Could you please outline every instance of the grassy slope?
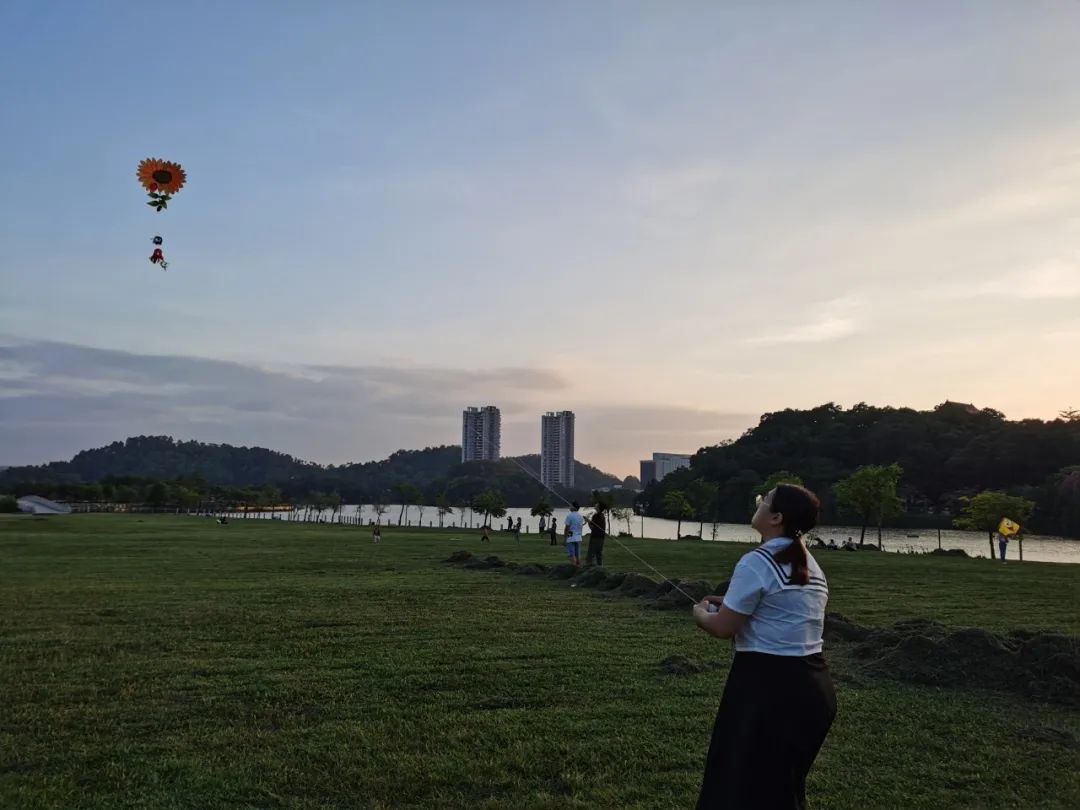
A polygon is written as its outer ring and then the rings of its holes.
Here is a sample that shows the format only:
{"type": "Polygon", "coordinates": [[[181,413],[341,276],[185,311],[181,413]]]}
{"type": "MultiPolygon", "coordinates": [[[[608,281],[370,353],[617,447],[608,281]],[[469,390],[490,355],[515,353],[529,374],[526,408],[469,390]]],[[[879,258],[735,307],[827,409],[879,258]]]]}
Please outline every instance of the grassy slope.
{"type": "MultiPolygon", "coordinates": [[[[438,562],[458,547],[481,551],[475,535],[386,531],[379,547],[358,529],[238,521],[225,528],[196,518],[74,516],[52,520],[0,519],[0,807],[628,807],[692,807],[724,670],[685,678],[659,674],[656,663],[674,653],[726,661],[730,648],[695,631],[687,616],[657,613],[636,604],[541,581],[447,568],[438,562]]],[[[852,678],[851,663],[837,654],[840,714],[812,777],[814,807],[1080,807],[1075,749],[1025,738],[1028,731],[1049,726],[1080,735],[1078,713],[985,693],[933,690],[852,678]]],[[[830,608],[868,625],[916,615],[997,630],[1023,627],[1080,633],[1080,567],[839,553],[822,555],[833,593],[830,608]]],[[[747,546],[635,542],[633,548],[666,574],[721,581],[747,546]]],[[[533,536],[519,546],[498,535],[490,550],[508,559],[555,562],[560,552],[533,536]]],[[[642,571],[642,566],[609,541],[609,568],[642,571]]]]}

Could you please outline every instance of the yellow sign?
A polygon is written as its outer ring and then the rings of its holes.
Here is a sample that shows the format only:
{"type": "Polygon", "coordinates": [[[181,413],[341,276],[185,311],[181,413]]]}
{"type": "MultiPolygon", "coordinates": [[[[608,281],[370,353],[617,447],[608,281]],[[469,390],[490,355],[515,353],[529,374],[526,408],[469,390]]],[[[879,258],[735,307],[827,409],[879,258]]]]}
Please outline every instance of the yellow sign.
{"type": "Polygon", "coordinates": [[[997,531],[1004,536],[1011,536],[1017,534],[1020,530],[1020,525],[1007,518],[1002,518],[997,531]]]}

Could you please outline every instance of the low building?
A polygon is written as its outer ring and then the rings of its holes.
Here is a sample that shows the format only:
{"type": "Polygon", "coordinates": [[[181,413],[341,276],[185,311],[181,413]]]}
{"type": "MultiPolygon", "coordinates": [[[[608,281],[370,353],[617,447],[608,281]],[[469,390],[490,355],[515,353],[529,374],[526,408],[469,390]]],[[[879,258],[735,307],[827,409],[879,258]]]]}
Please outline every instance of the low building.
{"type": "Polygon", "coordinates": [[[661,481],[670,473],[677,469],[689,467],[691,456],[686,454],[662,453],[652,453],[652,459],[640,461],[641,484],[643,488],[653,481],[661,481]]]}
{"type": "Polygon", "coordinates": [[[656,480],[656,463],[651,460],[642,460],[639,462],[640,468],[640,477],[641,485],[643,489],[650,483],[656,480]]]}
{"type": "Polygon", "coordinates": [[[72,511],[68,505],[55,502],[39,496],[28,495],[17,499],[17,504],[20,512],[38,515],[48,515],[67,514],[72,511]]]}

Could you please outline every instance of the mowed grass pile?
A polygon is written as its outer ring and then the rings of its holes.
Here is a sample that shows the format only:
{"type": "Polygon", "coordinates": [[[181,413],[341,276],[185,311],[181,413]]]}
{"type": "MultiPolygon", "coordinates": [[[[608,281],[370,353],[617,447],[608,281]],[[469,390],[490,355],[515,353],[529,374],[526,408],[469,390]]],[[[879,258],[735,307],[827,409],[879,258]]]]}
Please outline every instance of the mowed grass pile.
{"type": "MultiPolygon", "coordinates": [[[[633,600],[609,598],[554,582],[443,565],[450,552],[465,549],[522,562],[559,562],[563,551],[532,535],[480,545],[477,532],[385,530],[379,546],[363,528],[233,520],[227,527],[194,517],[70,516],[52,519],[7,518],[0,527],[0,808],[256,807],[692,807],[726,667],[689,677],[666,674],[657,664],[675,653],[706,661],[729,661],[731,648],[696,631],[687,613],[648,610],[633,600]]],[[[864,677],[839,647],[830,658],[838,682],[839,716],[810,780],[813,806],[821,808],[1080,807],[1080,712],[1002,694],[926,688],[864,677]]],[[[996,631],[1023,628],[1080,634],[1080,567],[893,555],[820,553],[832,589],[830,609],[868,626],[916,616],[996,631]]],[[[668,576],[723,581],[749,546],[631,540],[631,547],[668,576]]],[[[608,569],[650,572],[609,540],[608,569]]]]}

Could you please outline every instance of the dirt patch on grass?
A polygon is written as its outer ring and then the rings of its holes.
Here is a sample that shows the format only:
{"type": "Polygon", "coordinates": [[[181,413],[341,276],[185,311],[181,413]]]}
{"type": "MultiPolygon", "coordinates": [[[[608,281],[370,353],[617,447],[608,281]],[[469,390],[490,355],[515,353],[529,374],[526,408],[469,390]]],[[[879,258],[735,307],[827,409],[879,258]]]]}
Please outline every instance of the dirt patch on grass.
{"type": "Polygon", "coordinates": [[[665,610],[691,609],[695,603],[701,601],[705,596],[714,593],[714,587],[711,583],[702,580],[676,581],[668,581],[671,587],[655,599],[655,608],[665,610]]]}
{"type": "Polygon", "coordinates": [[[977,628],[951,628],[930,620],[915,619],[876,629],[863,628],[841,617],[831,615],[826,618],[826,640],[854,642],[853,656],[860,662],[862,671],[871,676],[939,687],[984,689],[1015,694],[1037,700],[1080,707],[1080,639],[1059,634],[1023,632],[1001,635],[977,628]]]}
{"type": "MultiPolygon", "coordinates": [[[[879,628],[863,627],[839,613],[827,613],[824,632],[826,643],[847,646],[859,669],[847,679],[853,683],[865,684],[864,678],[883,679],[948,688],[974,688],[1010,693],[1037,700],[1080,707],[1080,639],[1060,634],[1019,631],[1003,635],[976,628],[951,628],[930,620],[914,619],[879,628]]],[[[480,558],[465,550],[453,553],[445,562],[469,569],[499,570],[507,574],[538,576],[567,581],[574,587],[603,592],[606,596],[631,598],[648,607],[667,610],[687,610],[707,595],[721,595],[727,590],[727,581],[717,585],[701,580],[656,581],[639,573],[612,572],[600,566],[579,568],[567,563],[549,567],[539,564],[510,564],[493,555],[480,558]]],[[[661,668],[686,674],[701,664],[681,656],[673,656],[660,663],[661,668]]]]}
{"type": "Polygon", "coordinates": [[[572,584],[577,587],[594,588],[600,587],[604,583],[608,576],[608,572],[603,567],[598,566],[581,569],[572,579],[572,584]]]}
{"type": "Polygon", "coordinates": [[[630,572],[624,577],[617,589],[619,595],[634,598],[649,596],[655,593],[657,589],[657,583],[652,579],[646,576],[636,573],[630,572]]]}
{"type": "Polygon", "coordinates": [[[1072,750],[1080,749],[1080,743],[1074,735],[1068,731],[1051,727],[1033,727],[1020,731],[1016,736],[1021,739],[1060,746],[1072,750]]]}
{"type": "Polygon", "coordinates": [[[683,655],[675,654],[668,657],[659,662],[658,667],[662,673],[674,675],[688,675],[697,674],[713,670],[723,666],[722,662],[706,662],[683,655]]]}
{"type": "Polygon", "coordinates": [[[642,574],[611,571],[601,566],[576,567],[569,563],[558,564],[549,568],[538,564],[520,564],[504,561],[493,555],[481,558],[467,551],[456,551],[446,559],[446,563],[473,570],[500,570],[506,573],[541,576],[557,580],[569,580],[571,587],[596,590],[610,595],[638,599],[648,606],[660,610],[690,610],[695,602],[710,594],[721,594],[726,591],[727,582],[717,585],[701,580],[668,580],[657,582],[642,574]]]}
{"type": "Polygon", "coordinates": [[[841,613],[827,613],[825,618],[824,637],[826,641],[863,641],[872,632],[867,628],[863,628],[851,621],[841,613]]]}

